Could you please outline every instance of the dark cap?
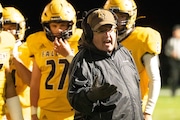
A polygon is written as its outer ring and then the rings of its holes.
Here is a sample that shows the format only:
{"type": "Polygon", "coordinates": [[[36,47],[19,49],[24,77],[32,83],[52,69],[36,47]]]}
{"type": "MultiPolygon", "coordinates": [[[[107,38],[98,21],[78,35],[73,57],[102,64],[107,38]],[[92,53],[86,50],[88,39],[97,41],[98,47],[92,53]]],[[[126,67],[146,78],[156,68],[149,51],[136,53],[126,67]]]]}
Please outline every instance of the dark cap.
{"type": "Polygon", "coordinates": [[[93,31],[99,30],[97,29],[103,25],[110,24],[116,27],[117,26],[116,24],[116,20],[113,14],[113,13],[110,12],[110,11],[103,9],[98,9],[96,10],[91,13],[90,14],[87,19],[87,22],[90,26],[93,31]]]}

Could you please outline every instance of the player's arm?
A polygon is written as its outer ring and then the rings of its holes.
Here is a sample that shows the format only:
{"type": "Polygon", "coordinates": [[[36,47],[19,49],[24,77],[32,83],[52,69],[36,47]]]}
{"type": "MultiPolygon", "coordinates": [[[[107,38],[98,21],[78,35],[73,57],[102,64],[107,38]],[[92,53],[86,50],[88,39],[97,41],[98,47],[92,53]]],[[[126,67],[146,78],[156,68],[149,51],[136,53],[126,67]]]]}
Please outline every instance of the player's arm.
{"type": "Polygon", "coordinates": [[[16,70],[18,74],[18,75],[23,81],[23,82],[29,86],[30,86],[31,75],[31,71],[22,64],[20,60],[18,60],[15,58],[12,59],[14,64],[16,68],[16,70]]]}
{"type": "Polygon", "coordinates": [[[9,69],[6,69],[5,73],[6,77],[6,91],[5,89],[6,102],[7,108],[10,114],[12,120],[23,120],[22,111],[22,109],[20,103],[19,98],[16,93],[15,87],[13,82],[11,74],[9,69]]]}
{"type": "Polygon", "coordinates": [[[31,110],[31,114],[32,120],[37,120],[37,110],[38,104],[39,94],[40,80],[41,76],[41,72],[35,60],[33,58],[33,66],[31,79],[30,86],[30,96],[31,110]]]}
{"type": "Polygon", "coordinates": [[[149,77],[149,91],[148,100],[147,104],[145,108],[145,114],[150,115],[152,115],[154,109],[160,92],[161,84],[161,80],[159,68],[159,60],[158,55],[154,55],[148,53],[143,56],[143,62],[145,66],[145,68],[149,77]]]}
{"type": "Polygon", "coordinates": [[[18,74],[18,75],[23,81],[23,82],[29,86],[30,86],[31,72],[27,67],[26,69],[26,65],[25,67],[22,61],[19,57],[19,53],[18,49],[21,44],[22,46],[22,42],[20,41],[16,41],[15,45],[14,46],[12,55],[12,57],[13,55],[12,60],[16,68],[16,70],[18,74]]]}

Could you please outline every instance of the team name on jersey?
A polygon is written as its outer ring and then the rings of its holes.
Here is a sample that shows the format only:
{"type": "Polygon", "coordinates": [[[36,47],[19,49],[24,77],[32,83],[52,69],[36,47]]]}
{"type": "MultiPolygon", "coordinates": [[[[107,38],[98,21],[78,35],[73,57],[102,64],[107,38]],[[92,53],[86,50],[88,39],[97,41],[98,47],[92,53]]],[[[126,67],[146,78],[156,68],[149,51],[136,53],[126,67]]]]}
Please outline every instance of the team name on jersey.
{"type": "Polygon", "coordinates": [[[41,57],[46,57],[57,56],[57,54],[54,50],[48,51],[50,50],[46,51],[42,51],[41,55],[43,56],[41,57]]]}

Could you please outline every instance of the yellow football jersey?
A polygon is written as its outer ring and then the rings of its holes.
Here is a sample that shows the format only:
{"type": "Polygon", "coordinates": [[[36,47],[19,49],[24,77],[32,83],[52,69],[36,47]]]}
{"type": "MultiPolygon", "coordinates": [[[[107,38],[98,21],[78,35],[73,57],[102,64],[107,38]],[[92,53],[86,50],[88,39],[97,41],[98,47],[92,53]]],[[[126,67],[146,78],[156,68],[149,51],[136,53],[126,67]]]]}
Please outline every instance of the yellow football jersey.
{"type": "Polygon", "coordinates": [[[138,71],[140,75],[140,84],[141,94],[143,102],[143,110],[147,101],[148,95],[148,90],[149,79],[147,75],[147,73],[144,66],[142,62],[142,57],[145,53],[149,53],[157,55],[158,54],[160,54],[161,50],[161,46],[162,42],[161,37],[159,32],[151,28],[147,27],[136,27],[134,31],[124,40],[120,43],[124,46],[129,49],[132,54],[133,57],[137,66],[138,71]]]}
{"type": "MultiPolygon", "coordinates": [[[[68,79],[69,81],[68,74],[68,69],[70,64],[63,56],[59,55],[56,54],[54,50],[54,43],[47,39],[47,38],[44,32],[42,30],[41,32],[37,32],[28,36],[27,41],[28,46],[30,50],[30,55],[34,57],[36,62],[42,73],[40,83],[40,94],[38,104],[39,107],[43,109],[50,110],[48,111],[61,112],[71,112],[73,108],[70,105],[67,99],[68,79]]],[[[78,52],[78,41],[81,37],[82,31],[81,29],[77,29],[75,33],[68,39],[68,42],[75,54],[78,52]]]]}
{"type": "MultiPolygon", "coordinates": [[[[15,72],[15,83],[17,95],[19,96],[20,102],[22,107],[23,117],[27,119],[31,119],[30,106],[30,87],[22,81],[22,80],[19,76],[17,72],[15,72]]],[[[28,50],[27,43],[25,42],[23,43],[18,47],[19,57],[21,60],[23,65],[31,71],[32,69],[33,62],[32,61],[30,57],[29,56],[30,52],[29,54],[29,48],[28,50]]],[[[14,70],[16,70],[15,68],[14,70]]],[[[12,65],[13,67],[13,64],[12,65]]]]}
{"type": "MultiPolygon", "coordinates": [[[[19,57],[22,61],[22,64],[31,71],[32,69],[32,63],[33,65],[31,58],[29,56],[29,49],[27,48],[27,44],[26,42],[22,44],[18,47],[19,57]]],[[[15,81],[16,91],[18,95],[20,94],[26,89],[27,85],[23,83],[23,82],[19,76],[18,75],[16,71],[15,78],[16,76],[15,81]]],[[[26,102],[27,105],[24,106],[29,106],[29,102],[26,102]]]]}
{"type": "Polygon", "coordinates": [[[0,119],[3,117],[1,116],[5,114],[4,108],[5,109],[4,107],[5,103],[5,85],[6,81],[5,76],[5,69],[8,68],[10,63],[9,64],[10,57],[12,53],[13,48],[15,43],[15,39],[13,35],[5,31],[1,31],[0,34],[0,119]]]}

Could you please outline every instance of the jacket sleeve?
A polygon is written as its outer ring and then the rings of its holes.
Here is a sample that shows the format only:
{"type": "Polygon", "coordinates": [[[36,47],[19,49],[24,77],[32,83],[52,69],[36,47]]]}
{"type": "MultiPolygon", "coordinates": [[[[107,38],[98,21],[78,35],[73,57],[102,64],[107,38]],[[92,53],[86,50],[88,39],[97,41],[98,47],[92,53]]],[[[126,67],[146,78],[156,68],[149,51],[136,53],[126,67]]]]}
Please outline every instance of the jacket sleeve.
{"type": "Polygon", "coordinates": [[[88,99],[86,95],[90,88],[90,85],[91,81],[89,77],[88,79],[88,72],[90,72],[90,70],[88,70],[87,64],[85,61],[83,64],[83,60],[81,61],[78,60],[76,56],[75,57],[72,62],[71,65],[69,72],[69,79],[70,77],[68,92],[68,99],[72,107],[76,110],[82,113],[87,114],[92,112],[93,108],[93,102],[92,102],[88,99]]]}

